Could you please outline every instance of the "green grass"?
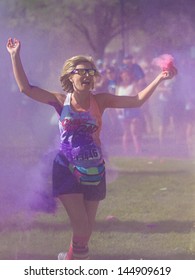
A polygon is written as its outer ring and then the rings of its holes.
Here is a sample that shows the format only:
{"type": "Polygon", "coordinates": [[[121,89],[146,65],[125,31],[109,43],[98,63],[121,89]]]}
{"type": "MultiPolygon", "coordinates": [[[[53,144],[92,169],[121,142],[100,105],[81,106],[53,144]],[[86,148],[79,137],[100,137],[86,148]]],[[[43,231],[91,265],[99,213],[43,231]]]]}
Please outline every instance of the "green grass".
{"type": "MultiPolygon", "coordinates": [[[[162,160],[158,159],[118,157],[112,157],[109,164],[107,174],[109,184],[107,188],[107,198],[101,202],[97,217],[97,221],[93,235],[90,244],[91,259],[187,259],[195,259],[195,207],[194,203],[195,193],[195,178],[194,174],[195,164],[194,160],[186,159],[166,159],[162,160]],[[107,222],[105,218],[110,215],[116,218],[107,222]]],[[[68,248],[71,233],[70,225],[63,207],[59,204],[57,212],[53,214],[38,213],[30,217],[23,213],[19,213],[0,224],[1,235],[0,244],[0,259],[56,259],[57,253],[65,248],[68,248]]]]}

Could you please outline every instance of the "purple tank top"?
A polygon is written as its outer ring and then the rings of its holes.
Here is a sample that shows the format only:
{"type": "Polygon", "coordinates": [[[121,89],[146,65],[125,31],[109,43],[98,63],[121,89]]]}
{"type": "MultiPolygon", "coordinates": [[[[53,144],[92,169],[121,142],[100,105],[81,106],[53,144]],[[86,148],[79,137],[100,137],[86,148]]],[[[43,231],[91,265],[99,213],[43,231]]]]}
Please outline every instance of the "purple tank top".
{"type": "Polygon", "coordinates": [[[87,167],[98,166],[103,160],[100,138],[100,133],[102,122],[101,115],[98,106],[94,97],[91,93],[90,96],[90,106],[89,110],[80,112],[76,111],[71,108],[71,93],[68,93],[62,111],[59,121],[60,137],[61,142],[60,149],[70,163],[77,166],[87,167]]]}

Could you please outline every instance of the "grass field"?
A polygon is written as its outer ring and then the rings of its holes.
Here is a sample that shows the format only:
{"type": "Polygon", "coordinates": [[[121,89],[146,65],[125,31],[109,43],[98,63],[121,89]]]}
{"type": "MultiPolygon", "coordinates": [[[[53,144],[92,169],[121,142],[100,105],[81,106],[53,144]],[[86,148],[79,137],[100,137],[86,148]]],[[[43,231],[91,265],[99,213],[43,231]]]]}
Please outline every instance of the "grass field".
{"type": "MultiPolygon", "coordinates": [[[[136,259],[179,259],[186,260],[195,259],[195,177],[194,173],[195,167],[195,161],[192,159],[159,159],[120,157],[111,157],[108,165],[107,178],[108,182],[107,193],[107,198],[101,202],[97,217],[97,221],[93,235],[90,243],[90,251],[91,259],[105,259],[109,260],[136,259]],[[106,219],[111,216],[111,219],[106,219]]],[[[59,203],[55,214],[38,213],[34,214],[30,217],[24,212],[13,214],[5,221],[0,223],[1,238],[0,239],[0,259],[56,259],[58,252],[68,248],[71,233],[70,226],[65,211],[59,203]]]]}

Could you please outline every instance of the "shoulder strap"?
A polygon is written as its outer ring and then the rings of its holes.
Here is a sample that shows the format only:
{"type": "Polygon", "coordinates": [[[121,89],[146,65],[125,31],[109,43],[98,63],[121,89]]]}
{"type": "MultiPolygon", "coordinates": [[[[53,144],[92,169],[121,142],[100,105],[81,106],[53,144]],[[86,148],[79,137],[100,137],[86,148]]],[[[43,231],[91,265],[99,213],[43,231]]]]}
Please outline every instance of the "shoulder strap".
{"type": "Polygon", "coordinates": [[[67,93],[66,98],[64,102],[64,105],[61,112],[60,116],[60,120],[61,122],[64,118],[65,117],[69,114],[70,108],[71,93],[67,93]]]}
{"type": "Polygon", "coordinates": [[[71,93],[67,93],[66,100],[65,98],[64,105],[70,105],[71,95],[71,93]]]}

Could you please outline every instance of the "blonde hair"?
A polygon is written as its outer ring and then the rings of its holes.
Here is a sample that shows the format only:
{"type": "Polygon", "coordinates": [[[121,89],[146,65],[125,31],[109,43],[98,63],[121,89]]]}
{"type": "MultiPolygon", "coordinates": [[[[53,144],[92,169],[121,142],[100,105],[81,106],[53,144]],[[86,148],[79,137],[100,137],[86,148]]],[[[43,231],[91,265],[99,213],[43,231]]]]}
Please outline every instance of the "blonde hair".
{"type": "Polygon", "coordinates": [[[97,71],[95,75],[96,77],[100,75],[94,62],[93,58],[89,56],[85,56],[80,55],[72,57],[70,59],[66,60],[63,66],[61,73],[60,80],[62,87],[64,91],[72,93],[73,91],[73,87],[72,83],[69,78],[72,74],[72,72],[76,67],[78,65],[84,63],[90,63],[93,69],[94,69],[97,71]]]}

